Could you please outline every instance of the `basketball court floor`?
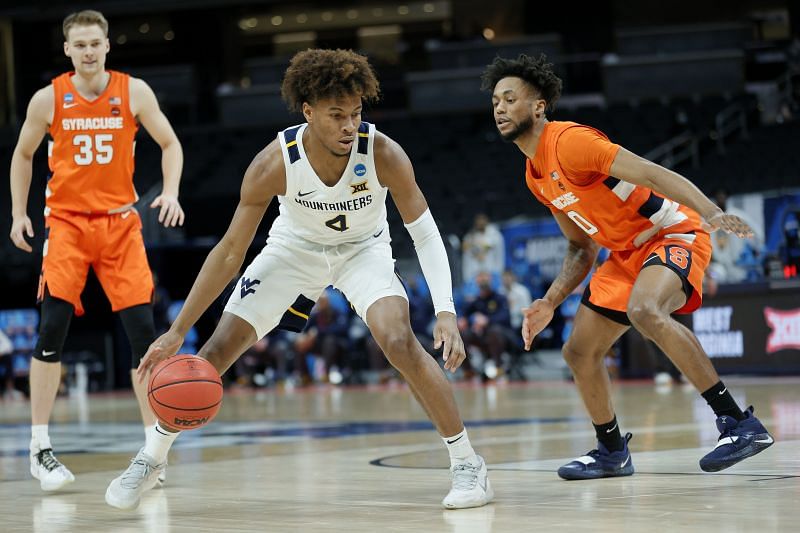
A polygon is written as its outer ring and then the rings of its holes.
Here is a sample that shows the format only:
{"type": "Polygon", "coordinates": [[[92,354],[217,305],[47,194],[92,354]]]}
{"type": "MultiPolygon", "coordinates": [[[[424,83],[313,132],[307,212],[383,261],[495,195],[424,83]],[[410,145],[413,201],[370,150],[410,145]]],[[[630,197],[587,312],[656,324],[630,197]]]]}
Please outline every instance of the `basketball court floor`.
{"type": "Polygon", "coordinates": [[[29,406],[25,401],[0,402],[0,532],[29,532],[335,531],[360,532],[395,531],[472,533],[476,532],[563,531],[799,531],[800,508],[800,378],[726,379],[726,384],[743,407],[752,404],[777,441],[769,450],[719,474],[706,474],[699,470],[698,461],[717,441],[714,417],[697,393],[680,385],[657,390],[652,383],[615,384],[615,400],[623,431],[634,433],[631,445],[636,474],[627,478],[566,482],[556,476],[556,467],[594,447],[594,435],[573,386],[568,383],[509,384],[492,386],[458,385],[455,391],[475,449],[487,459],[497,500],[483,508],[447,512],[439,504],[449,488],[447,452],[423,413],[403,386],[345,389],[329,387],[283,391],[227,391],[218,419],[201,430],[184,432],[171,452],[166,484],[146,494],[139,509],[127,513],[105,505],[105,486],[122,470],[144,441],[133,394],[60,397],[49,430],[59,457],[76,475],[76,482],[60,492],[43,494],[28,472],[29,406]]]}

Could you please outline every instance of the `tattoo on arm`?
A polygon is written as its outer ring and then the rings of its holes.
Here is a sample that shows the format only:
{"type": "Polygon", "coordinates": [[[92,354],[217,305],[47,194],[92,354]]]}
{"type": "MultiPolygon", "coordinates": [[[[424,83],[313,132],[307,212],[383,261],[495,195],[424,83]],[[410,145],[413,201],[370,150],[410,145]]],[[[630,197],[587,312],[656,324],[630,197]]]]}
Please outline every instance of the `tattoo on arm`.
{"type": "Polygon", "coordinates": [[[588,275],[592,268],[596,259],[598,251],[597,246],[583,247],[571,241],[570,241],[566,255],[560,272],[549,288],[544,298],[552,302],[555,308],[562,303],[588,275]]]}

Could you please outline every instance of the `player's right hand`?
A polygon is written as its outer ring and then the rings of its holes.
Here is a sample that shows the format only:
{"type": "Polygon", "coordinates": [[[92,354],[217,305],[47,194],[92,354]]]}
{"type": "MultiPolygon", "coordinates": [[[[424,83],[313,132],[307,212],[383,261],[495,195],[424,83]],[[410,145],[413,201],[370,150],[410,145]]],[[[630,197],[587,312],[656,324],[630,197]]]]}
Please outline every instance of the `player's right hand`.
{"type": "Polygon", "coordinates": [[[34,235],[30,218],[26,215],[22,217],[16,217],[13,219],[10,237],[15,246],[27,252],[32,252],[32,248],[29,243],[25,240],[25,234],[31,239],[34,235]]]}
{"type": "Polygon", "coordinates": [[[541,299],[537,299],[528,307],[522,309],[523,317],[522,330],[522,334],[524,345],[526,351],[530,350],[533,340],[549,323],[552,319],[554,314],[554,306],[549,300],[541,299]]]}
{"type": "Polygon", "coordinates": [[[184,337],[176,332],[169,330],[156,339],[149,347],[137,368],[137,376],[140,383],[143,381],[149,370],[162,361],[175,355],[180,348],[184,341],[184,337]]]}

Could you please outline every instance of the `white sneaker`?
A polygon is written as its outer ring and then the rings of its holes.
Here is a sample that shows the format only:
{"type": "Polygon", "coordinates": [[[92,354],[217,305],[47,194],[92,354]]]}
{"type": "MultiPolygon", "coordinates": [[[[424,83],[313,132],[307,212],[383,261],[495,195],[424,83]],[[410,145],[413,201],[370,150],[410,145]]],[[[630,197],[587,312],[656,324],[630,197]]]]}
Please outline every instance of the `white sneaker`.
{"type": "Polygon", "coordinates": [[[126,510],[134,509],[139,506],[141,495],[146,491],[154,487],[158,482],[158,478],[165,468],[166,462],[157,464],[153,458],[144,453],[143,447],[131,461],[131,465],[118,477],[111,482],[106,492],[105,499],[107,504],[113,507],[126,510]]]}
{"type": "Polygon", "coordinates": [[[157,481],[156,486],[160,488],[161,487],[162,487],[166,480],[166,468],[164,467],[160,472],[157,478],[157,481]]]}
{"type": "Polygon", "coordinates": [[[452,484],[451,490],[442,502],[443,506],[448,509],[459,509],[484,506],[494,498],[494,492],[488,479],[485,461],[481,456],[477,456],[479,464],[472,464],[467,462],[455,465],[451,468],[452,484]]]}
{"type": "Polygon", "coordinates": [[[41,489],[45,491],[55,491],[76,480],[74,476],[54,455],[51,447],[43,450],[37,451],[31,450],[30,457],[30,469],[32,476],[40,481],[41,489]]]}
{"type": "Polygon", "coordinates": [[[667,372],[662,372],[655,373],[654,380],[655,385],[664,386],[668,385],[672,385],[673,379],[671,375],[667,372]]]}

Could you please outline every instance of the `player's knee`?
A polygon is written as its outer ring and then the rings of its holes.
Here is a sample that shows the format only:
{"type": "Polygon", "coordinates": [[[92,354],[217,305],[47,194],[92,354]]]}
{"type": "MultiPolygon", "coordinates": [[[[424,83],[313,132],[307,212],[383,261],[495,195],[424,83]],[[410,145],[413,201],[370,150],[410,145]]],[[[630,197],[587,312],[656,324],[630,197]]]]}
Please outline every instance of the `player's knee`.
{"type": "Polygon", "coordinates": [[[47,295],[42,305],[41,321],[38,339],[32,357],[43,362],[50,363],[60,362],[63,348],[74,309],[71,303],[47,295]]]}
{"type": "Polygon", "coordinates": [[[653,303],[649,302],[638,302],[629,306],[627,314],[633,326],[640,332],[648,336],[655,334],[664,326],[667,317],[664,312],[653,303]]]}
{"type": "Polygon", "coordinates": [[[580,368],[580,365],[588,358],[586,353],[582,353],[574,347],[572,343],[568,341],[562,348],[562,355],[565,361],[572,370],[575,371],[580,368]]]}
{"type": "Polygon", "coordinates": [[[391,331],[376,339],[388,360],[395,367],[399,369],[404,366],[413,362],[413,358],[417,355],[414,345],[416,339],[409,327],[408,330],[391,331]]]}
{"type": "Polygon", "coordinates": [[[604,354],[602,350],[587,348],[582,348],[578,346],[570,338],[562,349],[562,356],[574,374],[581,374],[593,371],[603,359],[604,354]]]}

